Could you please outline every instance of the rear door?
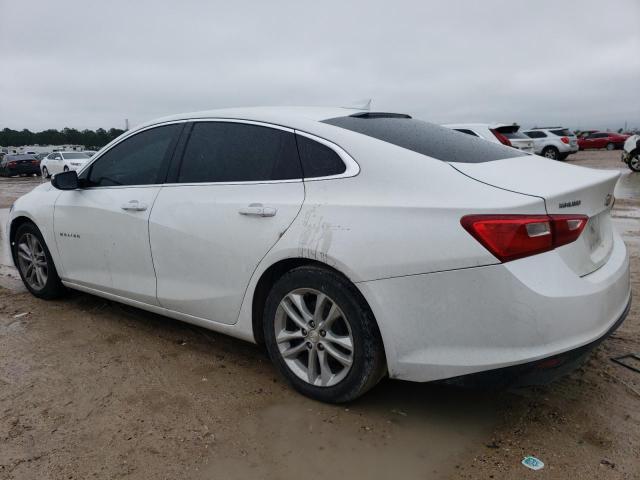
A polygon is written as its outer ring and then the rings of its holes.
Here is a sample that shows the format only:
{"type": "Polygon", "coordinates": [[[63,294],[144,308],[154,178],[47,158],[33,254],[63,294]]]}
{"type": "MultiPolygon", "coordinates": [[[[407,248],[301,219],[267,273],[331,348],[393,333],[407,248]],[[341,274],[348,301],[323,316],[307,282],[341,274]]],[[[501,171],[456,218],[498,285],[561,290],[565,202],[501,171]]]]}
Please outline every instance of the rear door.
{"type": "Polygon", "coordinates": [[[184,124],[178,123],[149,128],[126,138],[99,156],[80,176],[85,188],[71,191],[62,191],[56,201],[54,212],[54,228],[57,246],[62,260],[63,278],[73,283],[150,304],[157,304],[156,291],[156,281],[149,242],[148,220],[152,208],[166,174],[176,141],[184,124]]]}
{"type": "Polygon", "coordinates": [[[293,130],[248,122],[210,120],[194,122],[187,134],[181,161],[177,162],[169,184],[162,187],[150,216],[150,241],[157,279],[157,297],[163,307],[192,316],[227,324],[235,323],[247,285],[259,262],[285,232],[298,214],[304,199],[304,186],[293,130]]]}

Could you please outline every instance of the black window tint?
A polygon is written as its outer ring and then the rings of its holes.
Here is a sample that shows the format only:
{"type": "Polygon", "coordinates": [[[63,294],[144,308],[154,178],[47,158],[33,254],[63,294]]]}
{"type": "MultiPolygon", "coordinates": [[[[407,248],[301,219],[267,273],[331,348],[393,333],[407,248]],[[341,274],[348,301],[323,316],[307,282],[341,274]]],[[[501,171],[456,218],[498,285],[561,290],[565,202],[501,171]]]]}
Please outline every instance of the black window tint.
{"type": "Polygon", "coordinates": [[[470,130],[466,129],[455,129],[456,131],[467,134],[473,136],[477,136],[475,137],[479,136],[474,132],[470,130]]]}
{"type": "Polygon", "coordinates": [[[302,178],[300,163],[297,153],[294,134],[277,129],[249,124],[220,122],[200,122],[193,126],[183,157],[178,179],[180,183],[211,182],[259,181],[295,179],[302,178]]]}
{"type": "Polygon", "coordinates": [[[555,130],[550,130],[550,132],[558,136],[573,136],[573,134],[567,129],[557,129],[555,130]]]}
{"type": "Polygon", "coordinates": [[[360,117],[348,116],[324,120],[325,123],[350,130],[359,133],[447,162],[477,163],[527,155],[513,148],[497,144],[469,135],[462,135],[451,129],[411,118],[360,117]]]}
{"type": "Polygon", "coordinates": [[[168,161],[173,149],[171,147],[176,136],[182,128],[182,124],[175,124],[150,129],[134,135],[121,142],[106,152],[91,166],[88,176],[88,185],[95,186],[140,185],[160,183],[164,180],[158,177],[168,161]]]}
{"type": "Polygon", "coordinates": [[[529,131],[527,132],[523,132],[530,138],[542,138],[545,136],[543,132],[535,131],[529,131]]]}
{"type": "Polygon", "coordinates": [[[309,178],[322,177],[340,174],[346,172],[346,166],[338,154],[333,150],[325,145],[301,135],[296,135],[297,143],[303,170],[304,177],[309,178]]]}

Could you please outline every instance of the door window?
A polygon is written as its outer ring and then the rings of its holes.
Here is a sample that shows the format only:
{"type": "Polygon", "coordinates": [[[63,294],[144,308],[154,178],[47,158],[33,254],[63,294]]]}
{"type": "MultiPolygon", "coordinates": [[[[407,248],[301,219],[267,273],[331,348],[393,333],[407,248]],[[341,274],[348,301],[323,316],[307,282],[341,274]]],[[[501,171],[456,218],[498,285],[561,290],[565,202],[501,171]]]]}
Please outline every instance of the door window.
{"type": "Polygon", "coordinates": [[[145,185],[164,182],[163,174],[173,152],[173,148],[177,135],[181,131],[183,124],[173,124],[158,127],[143,131],[132,136],[119,143],[98,158],[90,167],[87,177],[87,184],[92,187],[99,186],[145,185]]]}
{"type": "Polygon", "coordinates": [[[193,125],[183,157],[177,181],[181,183],[262,181],[297,179],[302,178],[301,168],[293,133],[273,128],[249,124],[226,122],[200,122],[193,125]]]}
{"type": "Polygon", "coordinates": [[[297,135],[296,138],[304,175],[305,178],[312,178],[323,177],[341,174],[346,171],[346,166],[338,154],[333,150],[325,145],[301,135],[297,135]]]}

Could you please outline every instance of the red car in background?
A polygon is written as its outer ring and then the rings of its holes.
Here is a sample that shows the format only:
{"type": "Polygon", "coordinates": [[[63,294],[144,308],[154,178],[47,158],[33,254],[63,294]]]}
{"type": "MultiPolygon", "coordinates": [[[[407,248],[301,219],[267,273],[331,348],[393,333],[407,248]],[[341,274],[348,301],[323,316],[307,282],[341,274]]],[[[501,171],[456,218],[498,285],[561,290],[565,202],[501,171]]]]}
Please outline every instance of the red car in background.
{"type": "Polygon", "coordinates": [[[610,132],[591,131],[587,134],[578,138],[578,146],[580,150],[591,149],[598,149],[605,148],[608,150],[621,149],[624,143],[629,136],[627,135],[610,132]]]}

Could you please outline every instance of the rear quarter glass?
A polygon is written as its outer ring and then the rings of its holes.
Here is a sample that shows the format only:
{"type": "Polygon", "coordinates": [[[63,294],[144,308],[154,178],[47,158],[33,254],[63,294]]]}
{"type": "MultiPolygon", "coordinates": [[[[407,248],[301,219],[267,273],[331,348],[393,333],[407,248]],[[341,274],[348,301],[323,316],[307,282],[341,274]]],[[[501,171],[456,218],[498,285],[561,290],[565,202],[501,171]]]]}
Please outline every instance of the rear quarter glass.
{"type": "Polygon", "coordinates": [[[346,116],[324,120],[325,123],[375,138],[418,153],[446,162],[479,163],[517,157],[527,155],[517,150],[462,133],[448,128],[411,118],[389,117],[368,117],[346,116]]]}

